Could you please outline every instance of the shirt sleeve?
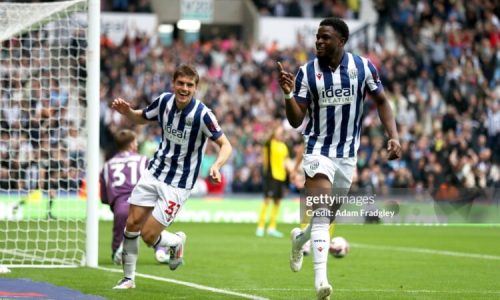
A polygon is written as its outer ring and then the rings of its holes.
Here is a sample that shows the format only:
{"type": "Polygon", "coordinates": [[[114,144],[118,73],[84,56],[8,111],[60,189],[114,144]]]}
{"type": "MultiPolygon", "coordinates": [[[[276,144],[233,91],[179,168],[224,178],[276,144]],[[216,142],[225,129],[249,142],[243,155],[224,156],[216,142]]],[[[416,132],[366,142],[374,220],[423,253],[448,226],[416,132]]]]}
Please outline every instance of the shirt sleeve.
{"type": "Polygon", "coordinates": [[[222,136],[223,132],[216,119],[214,114],[210,111],[209,111],[203,116],[202,123],[202,129],[204,134],[212,140],[215,140],[222,136]]]}
{"type": "Polygon", "coordinates": [[[163,105],[161,105],[163,101],[168,101],[168,100],[172,94],[170,93],[164,93],[159,96],[153,100],[153,102],[145,108],[144,107],[143,112],[142,114],[145,119],[149,121],[158,120],[159,122],[159,117],[161,113],[160,110],[163,105]]]}
{"type": "Polygon", "coordinates": [[[377,94],[383,91],[383,86],[378,74],[377,70],[373,64],[372,65],[371,61],[367,60],[368,71],[365,79],[366,81],[366,86],[369,94],[377,94]]]}
{"type": "Polygon", "coordinates": [[[295,100],[299,103],[307,104],[310,100],[310,96],[307,78],[303,69],[303,67],[301,67],[297,73],[295,77],[295,85],[294,96],[295,100]]]}

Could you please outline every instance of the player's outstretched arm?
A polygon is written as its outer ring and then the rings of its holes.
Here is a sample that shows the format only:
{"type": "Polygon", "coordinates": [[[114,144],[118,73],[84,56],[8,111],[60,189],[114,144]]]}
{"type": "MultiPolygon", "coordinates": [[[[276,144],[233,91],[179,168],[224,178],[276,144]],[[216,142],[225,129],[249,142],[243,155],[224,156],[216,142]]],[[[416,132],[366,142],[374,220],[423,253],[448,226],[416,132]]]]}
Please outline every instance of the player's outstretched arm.
{"type": "Polygon", "coordinates": [[[135,110],[131,108],[129,102],[121,98],[117,98],[113,100],[111,107],[117,111],[121,114],[125,116],[132,122],[136,124],[143,124],[147,123],[147,121],[142,115],[142,110],[138,109],[139,110],[135,110]]]}
{"type": "Polygon", "coordinates": [[[217,183],[221,183],[221,178],[220,169],[230,157],[232,152],[232,146],[227,138],[223,133],[219,138],[215,140],[215,143],[220,146],[220,148],[216,160],[209,170],[209,175],[212,180],[217,183]]]}
{"type": "Polygon", "coordinates": [[[393,115],[392,110],[383,90],[377,94],[373,96],[377,106],[379,117],[385,129],[388,134],[389,138],[387,152],[388,150],[388,160],[399,159],[401,156],[401,146],[399,142],[399,137],[394,116],[393,115]]]}
{"type": "Polygon", "coordinates": [[[280,86],[284,94],[285,99],[286,115],[289,122],[292,127],[296,128],[300,126],[306,114],[307,107],[298,103],[298,102],[294,100],[293,91],[295,85],[294,80],[295,80],[294,75],[284,70],[282,64],[279,62],[277,62],[279,74],[279,80],[280,86]]]}

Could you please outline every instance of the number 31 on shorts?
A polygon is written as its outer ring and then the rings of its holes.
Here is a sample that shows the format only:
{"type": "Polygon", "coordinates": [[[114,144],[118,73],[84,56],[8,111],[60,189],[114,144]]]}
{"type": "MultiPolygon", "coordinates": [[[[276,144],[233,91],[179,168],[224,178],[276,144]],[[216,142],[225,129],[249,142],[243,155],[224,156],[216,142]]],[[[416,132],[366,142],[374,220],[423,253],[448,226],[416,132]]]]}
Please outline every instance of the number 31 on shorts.
{"type": "Polygon", "coordinates": [[[167,207],[164,211],[167,215],[167,221],[170,222],[174,218],[178,211],[180,207],[180,204],[176,203],[176,202],[171,200],[167,200],[167,207]]]}

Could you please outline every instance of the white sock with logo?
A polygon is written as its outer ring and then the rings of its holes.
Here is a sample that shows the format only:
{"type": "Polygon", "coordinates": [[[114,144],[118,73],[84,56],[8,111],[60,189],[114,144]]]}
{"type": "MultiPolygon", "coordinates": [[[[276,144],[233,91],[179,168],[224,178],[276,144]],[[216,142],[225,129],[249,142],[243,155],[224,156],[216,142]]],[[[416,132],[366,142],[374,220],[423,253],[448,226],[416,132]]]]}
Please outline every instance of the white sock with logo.
{"type": "Polygon", "coordinates": [[[157,241],[154,245],[154,247],[159,246],[167,248],[179,245],[180,242],[181,244],[182,239],[177,235],[169,232],[165,230],[163,230],[160,235],[157,241]]]}
{"type": "Polygon", "coordinates": [[[315,280],[315,288],[318,289],[322,283],[327,284],[328,283],[327,274],[327,262],[329,251],[330,240],[329,229],[329,225],[328,221],[324,222],[317,222],[312,224],[311,234],[312,252],[313,262],[314,266],[315,280]]]}
{"type": "Polygon", "coordinates": [[[140,232],[128,232],[125,228],[124,235],[123,248],[122,257],[124,276],[133,280],[135,279],[135,275],[136,265],[138,255],[139,241],[140,232]]]}

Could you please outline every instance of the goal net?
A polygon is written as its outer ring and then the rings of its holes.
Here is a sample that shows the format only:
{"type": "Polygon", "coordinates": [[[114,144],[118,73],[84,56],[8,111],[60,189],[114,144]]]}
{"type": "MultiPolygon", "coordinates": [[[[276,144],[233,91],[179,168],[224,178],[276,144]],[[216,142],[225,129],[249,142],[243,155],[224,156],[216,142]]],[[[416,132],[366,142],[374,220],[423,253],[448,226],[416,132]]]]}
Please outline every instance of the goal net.
{"type": "Polygon", "coordinates": [[[83,264],[85,259],[85,236],[86,198],[84,189],[86,137],[86,94],[87,3],[83,0],[45,3],[0,3],[0,209],[0,266],[78,266],[83,264]]]}

